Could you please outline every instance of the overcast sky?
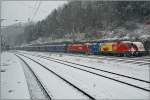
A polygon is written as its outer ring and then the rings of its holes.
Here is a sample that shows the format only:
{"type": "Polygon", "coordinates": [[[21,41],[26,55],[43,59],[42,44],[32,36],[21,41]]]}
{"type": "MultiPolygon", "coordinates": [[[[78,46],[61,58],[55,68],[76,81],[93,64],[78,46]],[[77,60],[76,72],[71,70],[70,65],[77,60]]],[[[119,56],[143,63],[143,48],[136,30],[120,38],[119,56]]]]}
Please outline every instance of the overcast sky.
{"type": "Polygon", "coordinates": [[[29,17],[31,20],[33,17],[33,21],[38,21],[43,19],[47,17],[51,12],[52,11],[56,8],[60,6],[62,6],[66,3],[68,2],[66,1],[3,1],[2,4],[2,18],[6,19],[8,19],[2,22],[2,26],[7,26],[18,22],[13,21],[15,20],[19,20],[23,22],[27,22],[29,17]],[[37,13],[35,14],[35,13],[37,9],[39,5],[39,9],[37,13]],[[35,17],[33,16],[35,15],[35,17]]]}

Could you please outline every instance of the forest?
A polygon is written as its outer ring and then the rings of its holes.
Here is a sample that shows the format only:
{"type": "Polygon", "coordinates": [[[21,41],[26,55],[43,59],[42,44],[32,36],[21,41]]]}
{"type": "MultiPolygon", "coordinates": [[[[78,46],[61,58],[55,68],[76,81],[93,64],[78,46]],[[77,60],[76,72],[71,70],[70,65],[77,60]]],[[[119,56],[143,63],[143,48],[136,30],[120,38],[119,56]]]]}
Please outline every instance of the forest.
{"type": "Polygon", "coordinates": [[[68,39],[77,40],[75,41],[97,39],[112,38],[133,37],[138,38],[142,35],[150,35],[150,27],[144,27],[150,24],[150,2],[148,1],[68,1],[68,3],[62,6],[55,9],[44,19],[35,23],[36,22],[31,22],[25,25],[23,33],[17,36],[17,40],[15,42],[20,44],[25,43],[30,43],[37,40],[42,38],[46,41],[61,39],[67,40],[68,39]]]}

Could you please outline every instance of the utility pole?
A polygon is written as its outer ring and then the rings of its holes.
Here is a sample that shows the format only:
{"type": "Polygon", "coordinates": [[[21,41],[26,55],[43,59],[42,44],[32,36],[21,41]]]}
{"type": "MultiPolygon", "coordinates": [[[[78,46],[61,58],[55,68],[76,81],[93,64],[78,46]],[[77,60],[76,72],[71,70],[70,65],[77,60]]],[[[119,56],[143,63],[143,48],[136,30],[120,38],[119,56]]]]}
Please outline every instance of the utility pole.
{"type": "Polygon", "coordinates": [[[2,12],[2,0],[0,0],[0,54],[2,51],[2,24],[1,26],[2,22],[3,21],[7,19],[3,19],[1,18],[2,12]]]}
{"type": "MultiPolygon", "coordinates": [[[[1,30],[1,12],[2,4],[1,0],[0,1],[0,71],[1,69],[1,48],[2,50],[1,43],[1,39],[2,41],[1,35],[2,37],[1,30]]],[[[0,75],[1,77],[1,73],[0,75]]],[[[0,87],[1,89],[1,85],[0,87]]],[[[1,96],[1,95],[0,94],[0,96],[1,96]]]]}
{"type": "Polygon", "coordinates": [[[2,1],[0,0],[0,52],[1,54],[2,47],[1,46],[2,42],[2,38],[1,25],[2,20],[1,17],[1,13],[2,5],[2,1]]]}

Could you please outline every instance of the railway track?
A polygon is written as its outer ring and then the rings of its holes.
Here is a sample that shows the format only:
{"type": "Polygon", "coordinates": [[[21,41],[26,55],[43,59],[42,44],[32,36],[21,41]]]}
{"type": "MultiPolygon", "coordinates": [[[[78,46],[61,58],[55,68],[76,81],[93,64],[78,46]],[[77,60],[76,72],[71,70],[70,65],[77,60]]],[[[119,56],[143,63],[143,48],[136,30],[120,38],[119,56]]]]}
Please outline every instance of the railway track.
{"type": "Polygon", "coordinates": [[[128,57],[121,57],[107,56],[93,56],[89,55],[91,56],[87,55],[89,56],[85,55],[74,54],[62,53],[57,53],[55,54],[61,55],[65,54],[65,55],[69,56],[82,57],[84,58],[88,58],[92,59],[90,58],[95,59],[101,59],[108,60],[112,61],[110,60],[116,61],[128,63],[130,63],[142,65],[150,65],[150,57],[147,56],[145,57],[140,58],[142,57],[130,57],[132,58],[128,57]]]}
{"type": "MultiPolygon", "coordinates": [[[[131,75],[125,75],[117,73],[112,72],[114,71],[109,71],[105,70],[95,67],[83,64],[81,64],[67,60],[66,62],[66,60],[62,60],[58,58],[56,59],[56,58],[45,55],[44,56],[40,54],[36,54],[32,53],[34,54],[29,53],[30,54],[34,56],[41,57],[48,60],[50,59],[59,60],[57,61],[62,61],[66,63],[77,65],[81,66],[82,67],[86,67],[87,68],[96,70],[108,73],[121,76],[124,77],[125,77],[137,80],[147,82],[145,83],[150,83],[149,79],[148,81],[145,80],[132,77],[129,76],[131,75]]],[[[28,53],[27,53],[27,54],[28,54],[28,53]]]]}
{"type": "MultiPolygon", "coordinates": [[[[130,57],[132,58],[128,57],[121,57],[107,56],[95,56],[91,55],[93,56],[89,55],[91,56],[87,55],[89,56],[85,55],[74,54],[64,53],[56,53],[54,54],[63,55],[64,54],[68,56],[80,57],[94,59],[101,59],[113,61],[111,60],[116,61],[127,63],[138,64],[139,66],[142,65],[150,65],[150,57],[148,56],[144,57],[140,58],[142,57],[130,57]]],[[[50,53],[45,53],[48,54],[50,53]]]]}
{"type": "MultiPolygon", "coordinates": [[[[77,90],[75,94],[82,94],[84,95],[80,96],[85,98],[77,98],[80,99],[89,99],[94,100],[96,99],[89,94],[87,93],[86,92],[75,85],[68,80],[61,76],[55,72],[49,69],[45,66],[39,62],[33,59],[23,55],[18,54],[14,54],[21,59],[30,69],[34,74],[38,80],[39,82],[43,87],[43,89],[47,94],[50,99],[54,99],[56,98],[53,98],[53,94],[51,98],[51,93],[49,91],[51,90],[47,88],[49,87],[45,87],[47,86],[43,84],[45,83],[41,81],[42,80],[37,77],[41,75],[38,75],[34,73],[36,72],[32,70],[31,65],[29,65],[27,61],[22,58],[23,57],[24,57],[39,65],[44,69],[56,76],[58,76],[56,77],[60,79],[64,82],[67,83],[67,86],[72,89],[72,88],[76,89],[73,91],[77,90]]],[[[68,98],[71,99],[75,99],[73,98],[68,98]]],[[[64,92],[68,92],[66,91],[64,90],[64,92]]],[[[79,95],[75,95],[77,96],[79,95]]],[[[62,99],[61,97],[60,99],[62,99]]],[[[66,99],[65,97],[64,99],[66,99]]],[[[67,88],[66,89],[67,91],[67,88]]]]}
{"type": "MultiPolygon", "coordinates": [[[[87,58],[100,59],[110,60],[119,61],[127,63],[140,64],[149,65],[150,63],[150,58],[147,58],[143,60],[144,59],[138,58],[134,58],[120,57],[110,57],[112,56],[106,57],[99,57],[89,56],[85,57],[85,56],[78,55],[76,56],[87,58]]],[[[75,56],[73,55],[68,55],[71,56],[75,56]]]]}
{"type": "MultiPolygon", "coordinates": [[[[128,76],[116,73],[103,70],[94,68],[87,66],[75,63],[70,62],[57,59],[52,58],[39,55],[31,55],[34,56],[39,57],[43,59],[49,60],[54,62],[62,64],[67,66],[70,67],[80,70],[93,74],[99,76],[115,81],[120,82],[120,83],[128,85],[133,87],[136,88],[149,92],[150,92],[149,85],[150,82],[145,80],[140,79],[128,76]],[[98,72],[101,72],[99,71],[103,72],[103,74],[98,72]],[[118,78],[114,78],[114,76],[116,77],[120,77],[118,78]],[[138,81],[139,84],[135,83],[138,81]],[[144,87],[147,86],[147,88],[144,87]],[[81,67],[76,67],[79,66],[81,67]],[[112,76],[113,74],[113,78],[112,76]],[[132,83],[129,83],[130,82],[132,83]]],[[[24,54],[23,56],[25,56],[24,54]]]]}
{"type": "Polygon", "coordinates": [[[150,64],[150,57],[149,59],[145,59],[144,57],[144,59],[138,58],[125,58],[127,57],[122,58],[118,57],[120,58],[116,57],[112,57],[110,58],[105,58],[107,59],[121,61],[127,63],[140,64],[148,64],[146,65],[150,64]]]}
{"type": "MultiPolygon", "coordinates": [[[[32,55],[35,56],[40,57],[48,60],[53,59],[54,60],[61,61],[67,63],[81,66],[87,68],[96,70],[108,73],[120,76],[129,78],[140,81],[148,83],[150,83],[149,81],[144,80],[132,77],[124,75],[117,73],[116,73],[109,71],[104,70],[97,68],[93,68],[93,67],[81,64],[72,62],[71,61],[67,61],[59,59],[54,58],[52,57],[39,55],[35,54],[37,55],[32,55]]],[[[28,53],[27,52],[27,54],[28,54],[28,53]]]]}
{"type": "MultiPolygon", "coordinates": [[[[35,73],[31,68],[29,64],[23,59],[19,56],[15,54],[22,62],[23,60],[23,62],[28,68],[32,73],[36,79],[36,80],[40,85],[40,86],[44,92],[47,97],[46,99],[51,100],[52,100],[52,99],[44,85],[40,80],[35,73]]],[[[32,96],[31,95],[31,97],[32,97],[32,96]]]]}

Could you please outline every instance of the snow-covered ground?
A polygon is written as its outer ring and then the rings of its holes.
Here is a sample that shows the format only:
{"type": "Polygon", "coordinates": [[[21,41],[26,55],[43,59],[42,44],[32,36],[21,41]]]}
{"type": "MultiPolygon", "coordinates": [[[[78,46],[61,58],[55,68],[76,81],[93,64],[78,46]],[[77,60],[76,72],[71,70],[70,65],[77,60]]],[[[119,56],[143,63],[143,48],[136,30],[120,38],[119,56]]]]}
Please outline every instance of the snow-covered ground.
{"type": "Polygon", "coordinates": [[[30,92],[31,100],[38,100],[36,99],[48,100],[49,97],[47,95],[45,91],[43,91],[43,87],[41,86],[32,72],[21,59],[18,58],[18,59],[20,62],[24,70],[25,75],[28,87],[30,92]]]}
{"type": "Polygon", "coordinates": [[[142,65],[142,66],[139,64],[132,63],[128,63],[116,60],[108,59],[103,59],[103,57],[97,59],[85,58],[77,56],[70,56],[66,54],[62,54],[50,53],[31,52],[31,54],[41,54],[45,56],[52,57],[54,58],[63,60],[68,61],[75,63],[78,63],[83,65],[87,65],[94,68],[98,68],[100,69],[109,71],[122,74],[137,78],[145,80],[150,81],[150,69],[149,64],[145,65],[142,65]]]}
{"type": "MultiPolygon", "coordinates": [[[[32,55],[30,54],[39,55],[50,57],[61,60],[63,60],[88,66],[99,69],[108,71],[133,77],[144,80],[149,81],[150,69],[149,65],[140,65],[132,63],[121,62],[116,60],[105,59],[101,58],[95,59],[76,56],[70,56],[66,54],[47,53],[39,52],[28,52],[22,51],[19,53],[27,53],[23,55],[25,55],[37,61],[43,65],[47,68],[51,70],[67,80],[93,97],[97,99],[149,99],[150,97],[149,92],[130,86],[126,84],[119,83],[119,82],[102,77],[77,69],[55,62],[46,59],[40,58],[32,55]]],[[[1,90],[2,98],[6,98],[8,99],[13,97],[15,99],[30,99],[30,97],[26,81],[21,62],[11,53],[3,53],[1,57],[2,57],[1,70],[1,90]],[[6,87],[5,83],[9,84],[6,87]],[[21,84],[21,86],[19,85],[17,84],[21,84]],[[14,95],[9,95],[12,94],[14,95]]],[[[43,68],[43,67],[29,59],[23,56],[19,55],[22,58],[27,62],[38,77],[43,84],[47,91],[50,96],[54,99],[88,99],[87,97],[77,90],[69,85],[65,82],[49,71],[43,68]]],[[[145,83],[137,81],[133,81],[132,79],[125,78],[107,73],[97,71],[79,66],[72,64],[68,64],[70,65],[97,73],[109,77],[133,84],[139,86],[143,88],[150,89],[149,83],[145,83]]]]}
{"type": "Polygon", "coordinates": [[[77,90],[76,90],[72,87],[71,87],[56,76],[50,72],[41,67],[40,65],[32,61],[31,60],[24,57],[22,57],[26,62],[27,60],[27,62],[33,70],[35,73],[39,78],[44,85],[52,99],[89,99],[86,97],[81,93],[77,92],[77,90]]]}
{"type": "Polygon", "coordinates": [[[30,97],[27,84],[26,81],[24,73],[21,65],[17,58],[13,54],[9,53],[2,53],[1,56],[1,66],[0,70],[1,78],[0,83],[1,87],[0,90],[1,88],[0,94],[1,92],[1,96],[0,98],[3,99],[27,99],[29,100],[30,98],[30,97]]]}
{"type": "MultiPolygon", "coordinates": [[[[142,90],[138,89],[134,87],[123,84],[101,77],[95,75],[79,70],[51,61],[46,60],[41,58],[29,55],[26,56],[30,57],[35,60],[38,61],[44,65],[48,68],[54,71],[60,75],[71,81],[74,85],[75,84],[79,87],[93,96],[98,99],[142,99],[148,99],[149,97],[149,92],[146,92],[142,90]]],[[[43,53],[38,53],[45,56],[47,55],[48,56],[59,59],[73,62],[82,64],[109,71],[115,72],[126,75],[149,81],[149,66],[138,66],[135,64],[130,64],[121,62],[111,61],[100,59],[97,60],[88,58],[76,57],[64,55],[52,54],[48,55],[43,53]]],[[[144,87],[148,89],[149,89],[149,85],[148,84],[143,86],[144,87]]],[[[134,83],[135,82],[129,81],[127,82],[131,83],[130,82],[134,83]]],[[[33,51],[32,54],[35,54],[33,51]]],[[[136,84],[139,85],[139,83],[136,84]]],[[[25,52],[28,53],[30,52],[25,52]]]]}

